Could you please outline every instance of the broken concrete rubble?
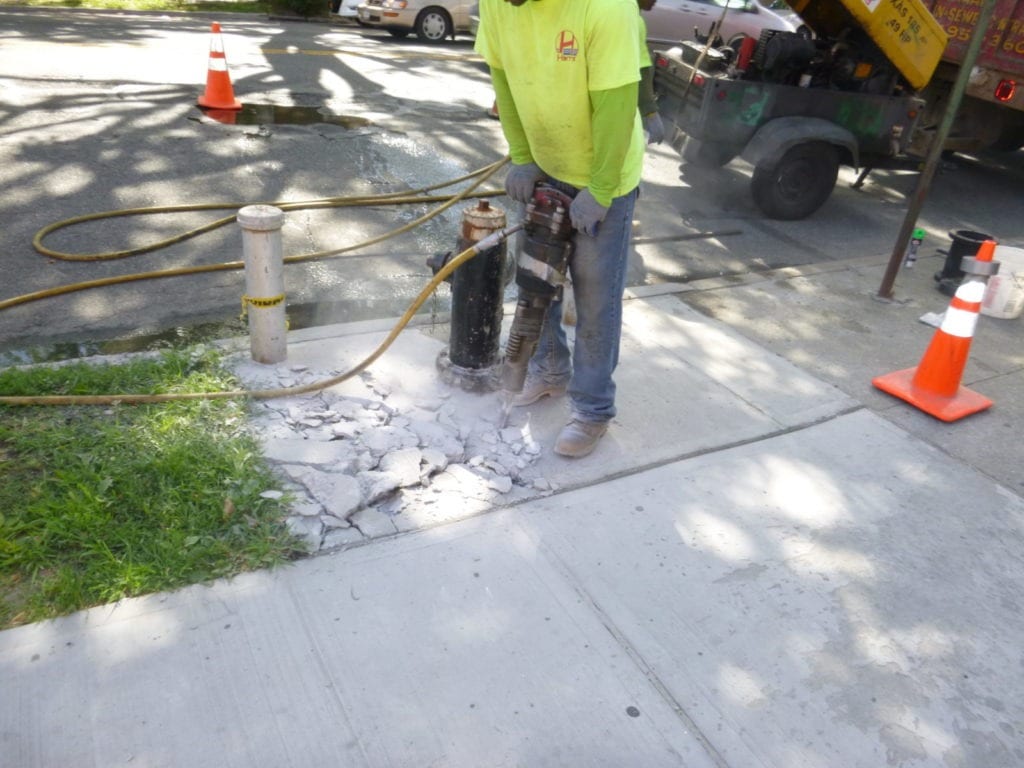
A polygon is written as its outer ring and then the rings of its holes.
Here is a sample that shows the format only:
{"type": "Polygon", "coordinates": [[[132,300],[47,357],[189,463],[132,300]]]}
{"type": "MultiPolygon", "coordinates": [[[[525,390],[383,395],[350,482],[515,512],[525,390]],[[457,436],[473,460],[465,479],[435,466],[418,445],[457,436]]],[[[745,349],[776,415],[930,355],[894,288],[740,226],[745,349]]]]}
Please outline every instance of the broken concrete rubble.
{"type": "MultiPolygon", "coordinates": [[[[498,505],[554,491],[557,485],[540,476],[534,465],[543,450],[531,437],[528,426],[500,426],[500,407],[481,407],[480,395],[456,391],[428,392],[417,398],[375,379],[371,372],[363,372],[339,387],[312,394],[253,402],[252,427],[262,441],[264,456],[275,468],[289,505],[288,528],[303,541],[310,552],[355,545],[367,540],[465,517],[498,505]]],[[[262,366],[240,358],[229,362],[248,388],[274,388],[327,380],[338,371],[316,371],[305,365],[262,366]]]]}

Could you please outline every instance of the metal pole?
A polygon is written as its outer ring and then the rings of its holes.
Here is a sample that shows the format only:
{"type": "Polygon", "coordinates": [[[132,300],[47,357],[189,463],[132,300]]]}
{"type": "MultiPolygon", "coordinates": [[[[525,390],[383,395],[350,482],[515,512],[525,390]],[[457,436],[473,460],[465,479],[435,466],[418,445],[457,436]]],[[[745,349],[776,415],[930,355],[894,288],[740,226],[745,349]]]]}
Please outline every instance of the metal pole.
{"type": "Polygon", "coordinates": [[[249,320],[251,355],[254,361],[262,363],[276,363],[284,361],[287,355],[286,322],[281,229],[284,215],[280,209],[267,205],[250,205],[239,210],[237,220],[243,231],[243,252],[245,271],[246,294],[242,297],[243,315],[247,312],[249,320]]]}
{"type": "Polygon", "coordinates": [[[895,279],[904,257],[907,246],[928,193],[931,181],[938,166],[945,142],[957,113],[973,67],[985,38],[994,11],[996,0],[983,0],[978,20],[950,95],[950,99],[937,132],[933,139],[908,210],[898,235],[877,295],[882,299],[892,299],[895,279]]]}

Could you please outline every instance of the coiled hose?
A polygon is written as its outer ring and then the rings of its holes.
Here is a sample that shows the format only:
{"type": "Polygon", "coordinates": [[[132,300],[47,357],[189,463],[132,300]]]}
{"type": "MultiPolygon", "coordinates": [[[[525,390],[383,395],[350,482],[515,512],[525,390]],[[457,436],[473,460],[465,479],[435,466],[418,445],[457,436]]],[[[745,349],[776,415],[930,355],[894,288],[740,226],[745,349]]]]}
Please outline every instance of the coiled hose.
{"type": "MultiPolygon", "coordinates": [[[[365,370],[386,351],[437,287],[461,265],[479,253],[497,245],[522,226],[518,225],[494,233],[455,256],[427,283],[379,346],[361,362],[348,371],[326,380],[285,388],[192,393],[94,395],[0,396],[0,406],[147,404],[185,400],[204,400],[241,398],[270,399],[319,391],[340,383],[365,370]]],[[[506,157],[460,178],[406,193],[344,198],[340,197],[298,202],[278,202],[264,203],[285,210],[444,201],[441,205],[400,228],[351,246],[283,258],[285,264],[325,259],[375,244],[408,231],[433,218],[464,199],[502,195],[504,190],[475,190],[510,160],[506,157]],[[453,196],[427,196],[421,193],[435,191],[479,176],[472,185],[453,196]]],[[[234,214],[162,241],[133,249],[112,252],[76,255],[54,251],[42,245],[43,238],[57,230],[88,221],[134,215],[188,211],[238,209],[250,203],[211,203],[197,205],[126,209],[76,217],[44,227],[34,236],[33,245],[43,255],[67,261],[98,261],[124,258],[160,249],[234,222],[234,214]]],[[[236,261],[216,264],[132,274],[60,286],[0,301],[0,310],[42,299],[88,289],[127,282],[209,272],[242,269],[245,263],[236,261]]]]}

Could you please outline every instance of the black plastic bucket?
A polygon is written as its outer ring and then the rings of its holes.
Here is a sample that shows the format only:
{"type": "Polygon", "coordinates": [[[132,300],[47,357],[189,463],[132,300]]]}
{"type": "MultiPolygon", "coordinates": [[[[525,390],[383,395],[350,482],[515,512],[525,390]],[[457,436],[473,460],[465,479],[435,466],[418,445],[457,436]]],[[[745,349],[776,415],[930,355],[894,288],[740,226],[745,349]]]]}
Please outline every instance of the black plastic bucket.
{"type": "Polygon", "coordinates": [[[956,230],[948,232],[952,242],[942,271],[934,275],[937,282],[946,279],[961,279],[965,274],[960,267],[963,257],[975,255],[982,244],[988,240],[995,240],[994,236],[985,233],[967,230],[956,230]]]}

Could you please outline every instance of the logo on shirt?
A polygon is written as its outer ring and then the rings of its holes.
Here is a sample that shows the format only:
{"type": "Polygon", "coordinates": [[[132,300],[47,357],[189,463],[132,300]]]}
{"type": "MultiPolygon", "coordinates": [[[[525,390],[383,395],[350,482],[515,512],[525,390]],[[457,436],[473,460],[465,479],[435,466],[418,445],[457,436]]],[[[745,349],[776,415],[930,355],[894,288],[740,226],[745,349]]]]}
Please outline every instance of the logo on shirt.
{"type": "Polygon", "coordinates": [[[575,35],[569,30],[563,30],[558,34],[557,47],[557,61],[575,61],[579,51],[577,39],[575,35]]]}

